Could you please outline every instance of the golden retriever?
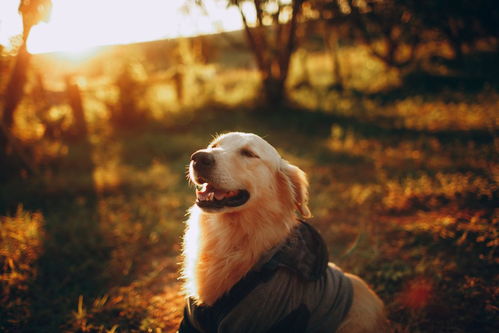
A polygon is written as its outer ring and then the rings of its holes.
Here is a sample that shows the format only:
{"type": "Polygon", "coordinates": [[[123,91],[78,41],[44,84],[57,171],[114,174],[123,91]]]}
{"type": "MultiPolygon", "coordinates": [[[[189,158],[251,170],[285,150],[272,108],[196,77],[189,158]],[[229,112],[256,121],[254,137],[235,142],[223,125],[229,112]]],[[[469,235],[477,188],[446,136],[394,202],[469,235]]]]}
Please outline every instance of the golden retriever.
{"type": "MultiPolygon", "coordinates": [[[[266,261],[290,236],[311,214],[308,205],[308,182],[304,172],[282,158],[274,147],[256,134],[233,132],[216,137],[206,148],[192,154],[189,169],[189,180],[196,185],[197,201],[190,209],[183,241],[183,263],[182,276],[188,300],[180,332],[201,332],[205,331],[228,332],[306,331],[323,332],[387,332],[383,303],[364,281],[355,275],[344,274],[353,293],[343,318],[338,318],[339,326],[323,329],[311,329],[314,325],[310,320],[320,321],[315,316],[313,306],[305,306],[307,317],[302,324],[291,324],[288,329],[282,329],[283,317],[294,319],[300,317],[299,312],[283,313],[264,308],[270,302],[285,303],[289,299],[306,298],[308,291],[300,296],[281,294],[279,300],[269,300],[274,294],[271,289],[259,293],[253,286],[246,292],[237,284],[251,276],[256,267],[261,267],[262,260],[266,261]],[[254,294],[252,304],[233,312],[231,320],[220,318],[219,309],[210,315],[206,314],[210,308],[218,306],[228,297],[242,292],[241,299],[254,294]],[[282,318],[275,318],[281,327],[256,321],[269,321],[270,315],[282,318]],[[203,328],[193,316],[203,317],[211,328],[203,328]],[[247,322],[235,316],[244,316],[244,311],[249,312],[247,322]]],[[[316,283],[293,277],[300,274],[284,268],[275,268],[280,279],[296,290],[303,288],[289,281],[297,281],[316,290],[318,285],[325,286],[322,276],[316,283]]],[[[327,265],[326,257],[324,271],[336,270],[342,272],[333,264],[327,265]]],[[[222,305],[224,316],[232,310],[222,305]]],[[[297,262],[295,266],[299,267],[303,263],[297,262]]],[[[283,293],[295,293],[288,290],[283,293]]],[[[230,301],[224,304],[236,304],[230,301]]]]}

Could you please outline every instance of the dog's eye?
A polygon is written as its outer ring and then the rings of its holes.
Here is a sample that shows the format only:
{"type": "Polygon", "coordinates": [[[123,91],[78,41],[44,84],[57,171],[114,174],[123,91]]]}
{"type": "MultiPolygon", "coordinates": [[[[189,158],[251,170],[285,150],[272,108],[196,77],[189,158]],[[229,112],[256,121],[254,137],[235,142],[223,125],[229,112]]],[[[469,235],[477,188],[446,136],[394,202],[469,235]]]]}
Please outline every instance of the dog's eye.
{"type": "Polygon", "coordinates": [[[246,157],[253,158],[259,158],[259,156],[255,154],[255,153],[248,149],[244,148],[240,150],[241,155],[242,155],[246,157]]]}

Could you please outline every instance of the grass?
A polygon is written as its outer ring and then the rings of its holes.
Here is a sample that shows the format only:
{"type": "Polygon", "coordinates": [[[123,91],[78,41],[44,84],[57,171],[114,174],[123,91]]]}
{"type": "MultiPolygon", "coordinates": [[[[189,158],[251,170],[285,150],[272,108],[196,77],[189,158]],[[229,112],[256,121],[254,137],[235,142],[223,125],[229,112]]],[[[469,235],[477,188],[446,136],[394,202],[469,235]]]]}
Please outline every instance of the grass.
{"type": "MultiPolygon", "coordinates": [[[[419,89],[412,87],[410,76],[391,82],[385,90],[371,91],[352,86],[342,94],[321,91],[325,78],[313,75],[319,81],[313,90],[294,91],[292,98],[295,105],[279,111],[258,109],[250,105],[233,107],[232,102],[248,88],[231,85],[239,80],[228,75],[220,81],[227,93],[233,92],[229,105],[220,105],[218,95],[201,106],[189,106],[159,115],[132,130],[113,130],[97,112],[91,123],[91,134],[87,141],[70,141],[29,136],[39,164],[37,175],[6,180],[0,191],[0,331],[73,332],[174,332],[181,317],[183,304],[178,278],[180,241],[186,209],[192,204],[194,195],[185,178],[185,167],[192,152],[206,145],[214,134],[232,130],[250,131],[262,135],[278,149],[285,158],[304,169],[310,176],[312,221],[326,239],[332,259],[340,266],[365,278],[385,301],[396,332],[497,332],[498,296],[497,280],[498,212],[497,111],[499,96],[494,84],[471,90],[466,86],[447,86],[448,81],[423,81],[438,86],[437,92],[417,82],[419,89]]],[[[99,108],[99,99],[86,95],[88,106],[99,108]]],[[[379,64],[371,64],[370,71],[381,71],[379,64]]],[[[365,82],[359,76],[351,82],[365,82]]]]}

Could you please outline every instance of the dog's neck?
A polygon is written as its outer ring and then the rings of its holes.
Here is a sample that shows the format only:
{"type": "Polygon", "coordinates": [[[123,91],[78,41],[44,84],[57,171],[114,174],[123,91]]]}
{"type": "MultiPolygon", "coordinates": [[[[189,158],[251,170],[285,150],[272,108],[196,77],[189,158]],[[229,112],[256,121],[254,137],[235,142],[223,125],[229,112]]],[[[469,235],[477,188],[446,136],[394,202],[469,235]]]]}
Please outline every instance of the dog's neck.
{"type": "Polygon", "coordinates": [[[205,214],[197,206],[193,206],[190,211],[190,217],[184,239],[184,261],[183,276],[185,280],[185,290],[188,296],[193,297],[197,303],[211,305],[245,276],[258,261],[264,253],[283,241],[298,222],[294,212],[270,211],[259,211],[248,213],[205,214]]]}

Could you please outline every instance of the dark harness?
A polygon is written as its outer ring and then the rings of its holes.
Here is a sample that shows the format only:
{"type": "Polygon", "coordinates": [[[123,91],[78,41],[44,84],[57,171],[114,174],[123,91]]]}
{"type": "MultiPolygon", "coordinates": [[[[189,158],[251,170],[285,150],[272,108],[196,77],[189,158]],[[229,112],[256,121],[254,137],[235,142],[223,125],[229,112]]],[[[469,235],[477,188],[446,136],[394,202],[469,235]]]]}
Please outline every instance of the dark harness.
{"type": "Polygon", "coordinates": [[[184,312],[184,316],[179,329],[179,333],[264,332],[334,332],[347,314],[352,302],[353,293],[350,280],[336,267],[328,265],[328,252],[322,237],[311,225],[301,222],[283,243],[265,254],[257,265],[212,306],[196,305],[193,299],[188,299],[184,312]]]}

